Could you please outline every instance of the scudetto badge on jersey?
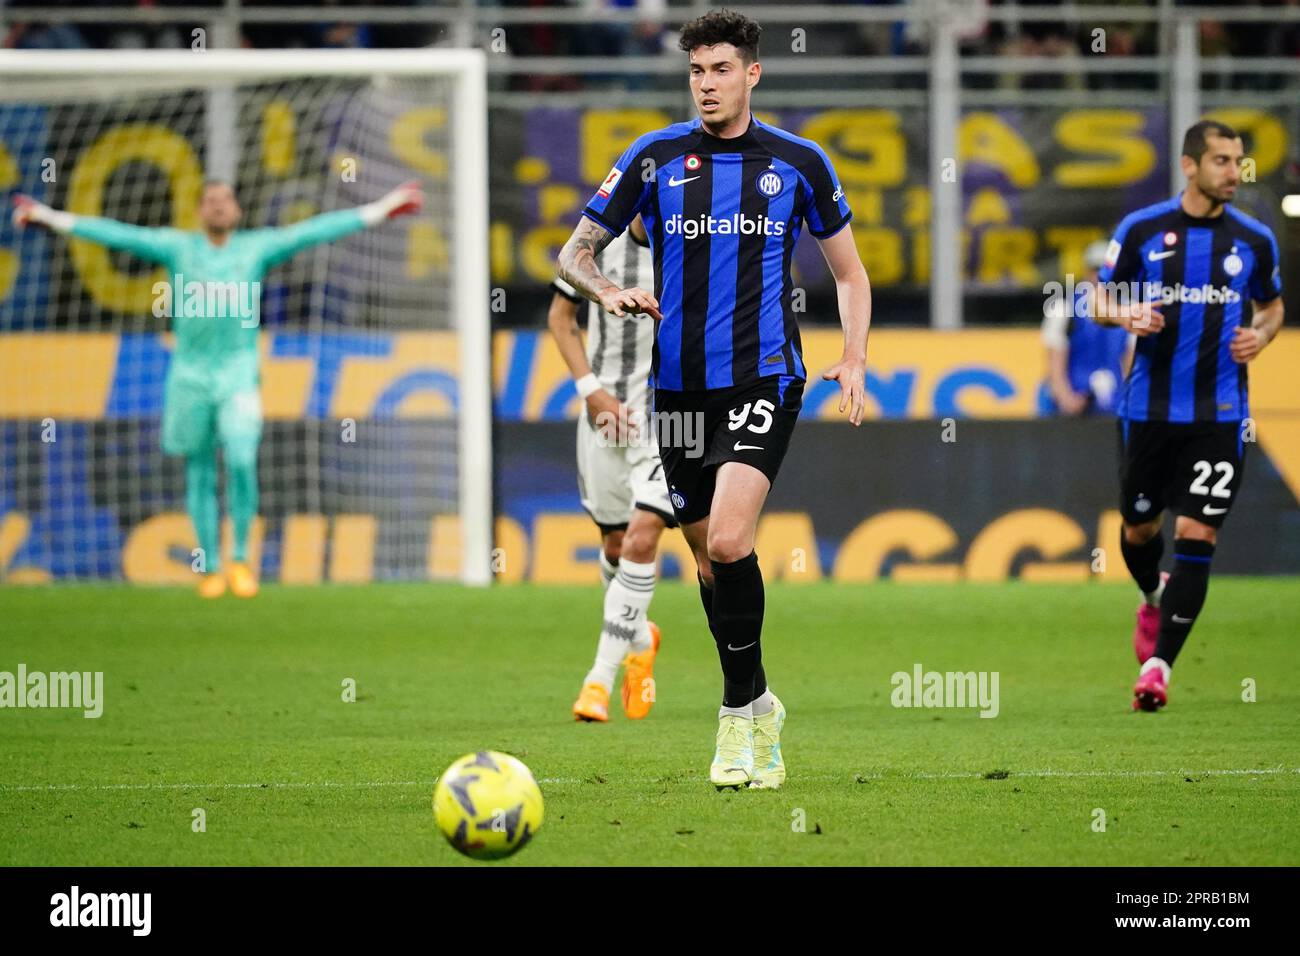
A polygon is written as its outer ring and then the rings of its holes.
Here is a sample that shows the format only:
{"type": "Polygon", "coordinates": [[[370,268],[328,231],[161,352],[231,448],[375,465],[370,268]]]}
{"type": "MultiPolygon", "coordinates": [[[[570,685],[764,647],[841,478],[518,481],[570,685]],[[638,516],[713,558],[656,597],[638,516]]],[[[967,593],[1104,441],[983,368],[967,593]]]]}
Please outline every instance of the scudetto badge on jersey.
{"type": "Polygon", "coordinates": [[[615,166],[611,170],[609,174],[598,190],[597,195],[603,198],[608,198],[618,183],[622,175],[622,171],[615,166]]]}
{"type": "Polygon", "coordinates": [[[757,188],[761,193],[769,198],[773,198],[780,194],[783,188],[784,184],[781,176],[773,170],[769,169],[760,175],[757,181],[757,188]]]}
{"type": "Polygon", "coordinates": [[[1112,269],[1117,264],[1119,255],[1122,248],[1120,242],[1115,239],[1111,239],[1106,251],[1105,258],[1105,264],[1112,269]]]}

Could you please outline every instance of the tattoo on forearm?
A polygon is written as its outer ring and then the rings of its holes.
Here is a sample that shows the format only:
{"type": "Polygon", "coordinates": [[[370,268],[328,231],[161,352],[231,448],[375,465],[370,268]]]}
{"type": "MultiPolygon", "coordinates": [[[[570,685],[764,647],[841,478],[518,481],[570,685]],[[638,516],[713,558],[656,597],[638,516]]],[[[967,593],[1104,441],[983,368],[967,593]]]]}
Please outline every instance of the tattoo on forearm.
{"type": "Polygon", "coordinates": [[[576,289],[589,299],[596,301],[600,292],[615,285],[599,271],[596,258],[613,239],[611,234],[591,220],[584,217],[560,253],[558,266],[560,275],[576,289]]]}

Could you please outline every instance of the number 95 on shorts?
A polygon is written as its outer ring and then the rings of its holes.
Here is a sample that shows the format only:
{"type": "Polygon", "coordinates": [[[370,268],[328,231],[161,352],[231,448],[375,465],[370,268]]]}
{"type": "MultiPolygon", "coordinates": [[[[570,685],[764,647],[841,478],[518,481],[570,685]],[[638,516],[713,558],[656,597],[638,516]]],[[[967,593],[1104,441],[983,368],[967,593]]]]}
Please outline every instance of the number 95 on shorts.
{"type": "Polygon", "coordinates": [[[718,466],[729,461],[743,462],[759,470],[774,484],[790,440],[802,403],[804,381],[790,376],[771,376],[727,388],[688,392],[655,390],[655,428],[670,495],[679,523],[694,522],[709,515],[718,466]]]}

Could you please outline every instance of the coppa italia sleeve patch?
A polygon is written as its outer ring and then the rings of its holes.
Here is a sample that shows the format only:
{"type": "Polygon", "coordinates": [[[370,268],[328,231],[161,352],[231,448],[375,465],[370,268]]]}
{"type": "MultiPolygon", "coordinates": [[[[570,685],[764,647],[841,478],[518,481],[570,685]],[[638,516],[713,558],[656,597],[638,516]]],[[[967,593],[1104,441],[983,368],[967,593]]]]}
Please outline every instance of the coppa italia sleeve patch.
{"type": "Polygon", "coordinates": [[[598,190],[597,195],[603,198],[608,198],[621,178],[623,172],[615,166],[611,171],[598,190]]]}

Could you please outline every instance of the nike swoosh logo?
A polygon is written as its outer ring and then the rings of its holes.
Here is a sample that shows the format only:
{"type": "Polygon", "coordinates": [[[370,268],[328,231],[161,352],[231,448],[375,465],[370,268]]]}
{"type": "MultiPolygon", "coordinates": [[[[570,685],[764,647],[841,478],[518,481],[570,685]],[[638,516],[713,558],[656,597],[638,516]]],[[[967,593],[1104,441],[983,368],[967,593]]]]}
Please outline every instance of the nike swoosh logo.
{"type": "Polygon", "coordinates": [[[694,181],[700,178],[699,176],[678,180],[671,176],[667,184],[671,187],[679,186],[689,182],[694,181]]]}
{"type": "Polygon", "coordinates": [[[1206,504],[1203,509],[1203,514],[1209,516],[1224,514],[1226,514],[1228,510],[1227,508],[1215,508],[1206,504]]]}
{"type": "Polygon", "coordinates": [[[1177,615],[1172,615],[1172,620],[1177,623],[1185,624],[1194,622],[1194,618],[1184,618],[1177,615]]]}
{"type": "Polygon", "coordinates": [[[1150,252],[1148,255],[1148,260],[1153,262],[1167,258],[1175,254],[1173,250],[1160,253],[1150,252]]]}
{"type": "Polygon", "coordinates": [[[756,641],[741,647],[735,647],[729,644],[728,645],[728,650],[733,651],[740,651],[746,649],[755,645],[758,642],[756,641]]]}
{"type": "Polygon", "coordinates": [[[734,445],[733,449],[734,451],[745,450],[763,450],[763,446],[759,446],[745,445],[738,442],[734,445]]]}

